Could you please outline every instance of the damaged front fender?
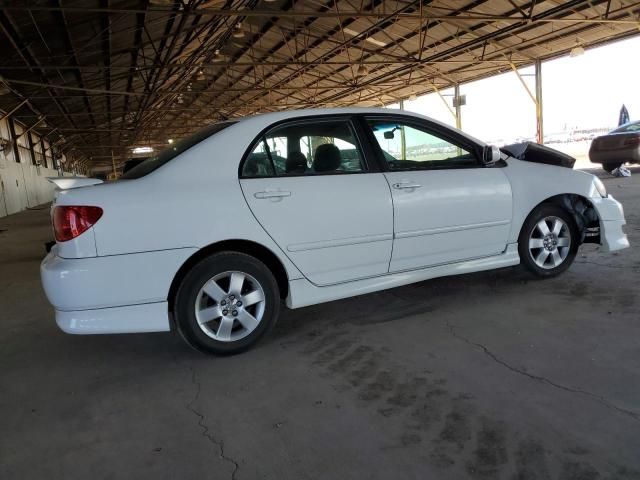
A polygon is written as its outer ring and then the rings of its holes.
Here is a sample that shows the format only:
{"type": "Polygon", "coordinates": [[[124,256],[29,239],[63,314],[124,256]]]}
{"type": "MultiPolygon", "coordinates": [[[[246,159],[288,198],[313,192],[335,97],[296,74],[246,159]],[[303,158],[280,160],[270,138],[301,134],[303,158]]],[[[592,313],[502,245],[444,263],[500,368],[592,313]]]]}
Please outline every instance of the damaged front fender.
{"type": "Polygon", "coordinates": [[[600,234],[600,223],[598,214],[592,203],[583,197],[573,194],[559,195],[554,200],[563,208],[572,214],[579,232],[580,238],[580,244],[585,243],[601,243],[600,234]]]}

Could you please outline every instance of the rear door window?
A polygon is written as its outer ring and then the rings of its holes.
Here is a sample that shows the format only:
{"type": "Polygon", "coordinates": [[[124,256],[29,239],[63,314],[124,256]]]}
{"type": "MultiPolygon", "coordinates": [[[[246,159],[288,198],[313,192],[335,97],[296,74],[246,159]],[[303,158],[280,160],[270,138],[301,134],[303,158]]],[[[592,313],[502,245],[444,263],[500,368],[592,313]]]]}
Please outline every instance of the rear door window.
{"type": "Polygon", "coordinates": [[[305,120],[275,127],[260,138],[244,162],[241,173],[242,177],[256,177],[353,173],[366,171],[364,158],[351,122],[347,119],[320,119],[318,120],[305,120]]]}

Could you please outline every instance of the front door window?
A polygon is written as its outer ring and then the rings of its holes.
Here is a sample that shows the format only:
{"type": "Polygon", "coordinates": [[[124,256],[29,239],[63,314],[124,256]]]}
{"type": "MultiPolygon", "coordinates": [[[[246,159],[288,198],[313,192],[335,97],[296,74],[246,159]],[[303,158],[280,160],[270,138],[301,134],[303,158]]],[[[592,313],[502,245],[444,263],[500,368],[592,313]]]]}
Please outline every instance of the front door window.
{"type": "Polygon", "coordinates": [[[479,166],[475,155],[466,149],[422,128],[402,122],[383,120],[369,120],[368,123],[373,132],[388,167],[390,171],[413,170],[420,170],[438,168],[454,168],[479,166]]]}

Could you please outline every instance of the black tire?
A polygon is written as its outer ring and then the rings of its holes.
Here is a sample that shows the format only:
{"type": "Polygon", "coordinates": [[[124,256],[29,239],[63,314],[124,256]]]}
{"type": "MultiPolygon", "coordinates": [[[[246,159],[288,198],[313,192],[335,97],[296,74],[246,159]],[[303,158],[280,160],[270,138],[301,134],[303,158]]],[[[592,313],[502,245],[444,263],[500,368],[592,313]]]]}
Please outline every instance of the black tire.
{"type": "Polygon", "coordinates": [[[602,167],[606,172],[610,173],[614,170],[619,167],[624,163],[622,162],[611,162],[609,163],[603,163],[602,167]]]}
{"type": "MultiPolygon", "coordinates": [[[[220,252],[204,259],[198,263],[186,274],[176,294],[174,313],[176,327],[186,342],[195,349],[205,353],[220,355],[236,354],[246,350],[252,346],[275,325],[279,313],[280,301],[279,290],[274,276],[264,264],[252,256],[236,252],[220,252]],[[214,329],[220,328],[222,319],[215,320],[212,328],[208,322],[206,328],[201,328],[196,317],[197,302],[203,302],[201,290],[209,281],[218,275],[223,275],[227,272],[239,272],[245,274],[248,280],[244,284],[248,289],[256,280],[264,293],[264,301],[263,312],[255,329],[241,338],[234,340],[221,341],[211,337],[205,330],[215,335],[214,329]]],[[[244,327],[235,317],[231,318],[234,332],[243,331],[244,327]]],[[[213,306],[219,306],[217,302],[205,295],[204,301],[213,306]]],[[[250,313],[251,307],[246,307],[246,311],[250,313]]],[[[221,290],[231,291],[230,287],[221,290]]]]}
{"type": "MultiPolygon", "coordinates": [[[[526,219],[520,233],[518,244],[518,248],[521,264],[530,272],[536,276],[542,278],[549,278],[559,275],[570,267],[576,255],[579,245],[579,233],[573,216],[567,211],[556,205],[548,203],[544,203],[535,208],[526,219]],[[565,223],[570,235],[570,244],[563,261],[556,266],[552,266],[553,260],[550,253],[544,268],[538,265],[532,255],[541,253],[544,249],[544,247],[534,250],[530,250],[529,242],[532,236],[537,236],[540,232],[537,226],[542,219],[557,217],[565,223]]],[[[562,235],[566,235],[563,226],[562,235]]],[[[558,247],[556,247],[559,253],[562,250],[558,247]]]]}

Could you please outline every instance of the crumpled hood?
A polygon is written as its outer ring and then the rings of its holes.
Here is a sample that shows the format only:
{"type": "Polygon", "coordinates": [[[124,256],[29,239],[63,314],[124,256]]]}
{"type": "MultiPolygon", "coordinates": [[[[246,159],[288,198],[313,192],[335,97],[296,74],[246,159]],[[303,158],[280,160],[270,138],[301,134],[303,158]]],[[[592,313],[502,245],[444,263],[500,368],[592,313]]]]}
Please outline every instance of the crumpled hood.
{"type": "Polygon", "coordinates": [[[516,159],[525,161],[569,168],[573,168],[576,159],[570,156],[552,148],[532,142],[523,142],[505,146],[500,149],[516,159]]]}

